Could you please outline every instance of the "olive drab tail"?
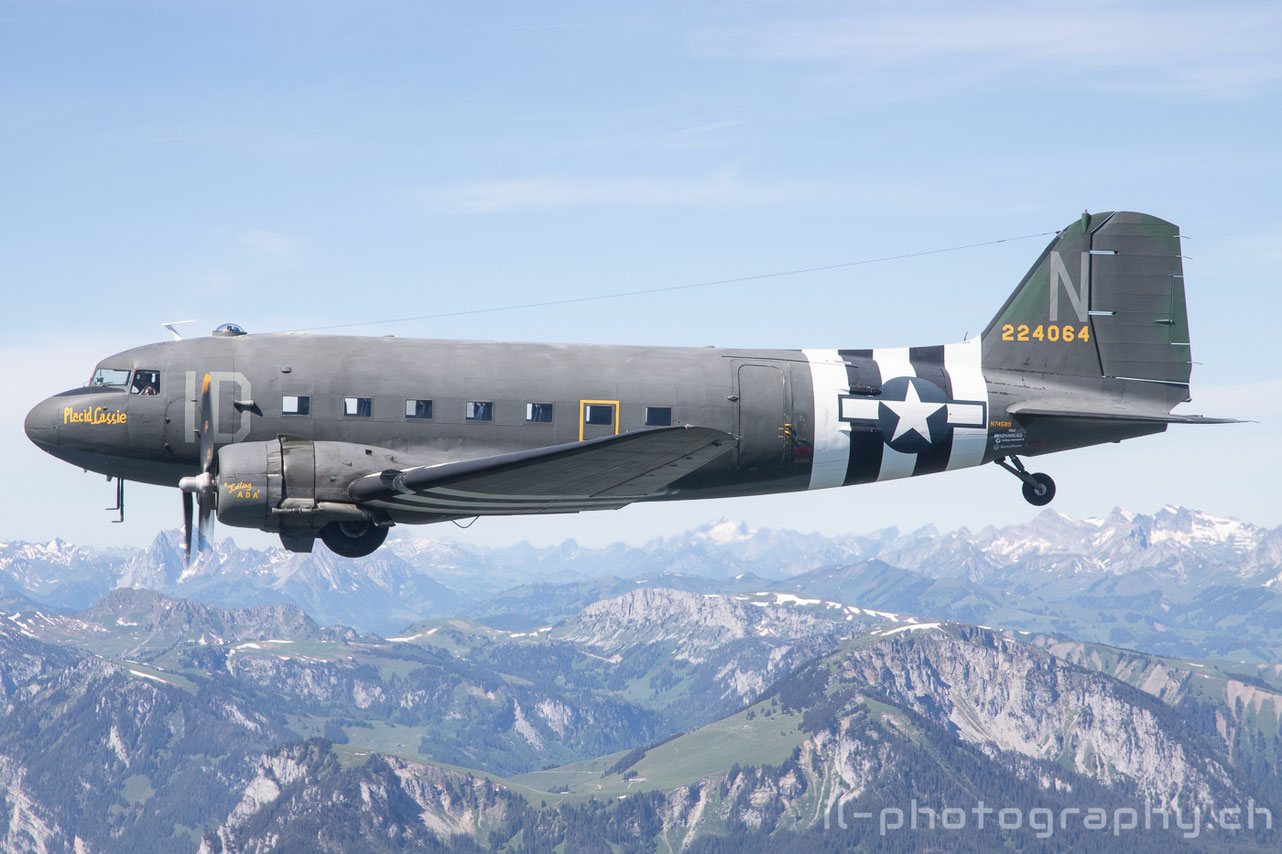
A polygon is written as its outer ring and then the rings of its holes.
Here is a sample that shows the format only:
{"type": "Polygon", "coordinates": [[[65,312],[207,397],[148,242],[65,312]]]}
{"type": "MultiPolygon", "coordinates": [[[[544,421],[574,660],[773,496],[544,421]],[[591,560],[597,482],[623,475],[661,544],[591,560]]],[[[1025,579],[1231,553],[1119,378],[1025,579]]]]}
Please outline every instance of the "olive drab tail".
{"type": "Polygon", "coordinates": [[[1187,398],[1191,359],[1178,226],[1150,215],[1123,211],[1084,215],[1057,235],[983,333],[984,370],[1028,372],[1046,375],[1138,381],[1168,385],[1166,397],[1174,403],[1187,398]],[[1170,386],[1184,387],[1184,395],[1170,395],[1170,386]]]}

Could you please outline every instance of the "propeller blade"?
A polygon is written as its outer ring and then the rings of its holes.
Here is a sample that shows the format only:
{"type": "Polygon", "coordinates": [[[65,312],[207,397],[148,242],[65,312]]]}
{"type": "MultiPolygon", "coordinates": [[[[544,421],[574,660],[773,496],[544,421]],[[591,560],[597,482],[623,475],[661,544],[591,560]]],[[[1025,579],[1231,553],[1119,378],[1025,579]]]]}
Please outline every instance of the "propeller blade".
{"type": "Polygon", "coordinates": [[[201,491],[198,497],[198,528],[201,538],[201,550],[203,551],[204,545],[212,541],[214,526],[214,508],[215,496],[212,491],[201,491]]]}
{"type": "Polygon", "coordinates": [[[193,500],[191,492],[183,491],[182,493],[184,525],[183,523],[184,549],[184,566],[190,565],[191,551],[193,510],[193,500]]]}
{"type": "Polygon", "coordinates": [[[214,432],[212,428],[211,376],[206,372],[202,384],[200,403],[200,463],[203,472],[208,473],[212,472],[214,460],[214,432]]]}
{"type": "MultiPolygon", "coordinates": [[[[203,554],[206,544],[212,539],[214,510],[216,499],[216,485],[212,477],[216,459],[211,386],[211,375],[207,372],[203,378],[200,397],[200,428],[199,432],[201,476],[182,488],[196,492],[197,510],[197,551],[203,554]]],[[[190,502],[190,491],[185,493],[190,502]]]]}

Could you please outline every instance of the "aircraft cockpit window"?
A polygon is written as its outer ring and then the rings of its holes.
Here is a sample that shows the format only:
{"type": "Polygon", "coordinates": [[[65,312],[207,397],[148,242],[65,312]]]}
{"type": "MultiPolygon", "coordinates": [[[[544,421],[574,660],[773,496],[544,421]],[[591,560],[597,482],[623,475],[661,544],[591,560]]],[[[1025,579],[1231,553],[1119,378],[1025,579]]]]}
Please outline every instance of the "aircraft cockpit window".
{"type": "Polygon", "coordinates": [[[493,421],[493,402],[469,401],[466,404],[466,420],[471,421],[493,421]]]}
{"type": "Polygon", "coordinates": [[[130,394],[151,396],[160,394],[160,381],[159,372],[154,370],[140,370],[134,371],[132,384],[130,388],[130,394]]]}
{"type": "Polygon", "coordinates": [[[366,397],[344,397],[344,415],[354,417],[369,417],[372,412],[372,398],[366,397]]]}
{"type": "Polygon", "coordinates": [[[526,422],[535,422],[548,423],[553,421],[553,404],[549,403],[526,403],[526,422]]]}
{"type": "Polygon", "coordinates": [[[286,395],[282,395],[282,414],[307,415],[310,413],[310,399],[308,396],[286,395]]]}
{"type": "Polygon", "coordinates": [[[672,422],[672,411],[671,407],[646,407],[644,415],[644,426],[671,426],[672,422]]]}
{"type": "Polygon", "coordinates": [[[433,416],[433,401],[429,399],[407,399],[405,402],[405,417],[416,419],[431,419],[433,416]]]}
{"type": "Polygon", "coordinates": [[[98,368],[93,375],[90,381],[90,385],[95,386],[128,386],[131,372],[127,370],[103,368],[98,368]]]}

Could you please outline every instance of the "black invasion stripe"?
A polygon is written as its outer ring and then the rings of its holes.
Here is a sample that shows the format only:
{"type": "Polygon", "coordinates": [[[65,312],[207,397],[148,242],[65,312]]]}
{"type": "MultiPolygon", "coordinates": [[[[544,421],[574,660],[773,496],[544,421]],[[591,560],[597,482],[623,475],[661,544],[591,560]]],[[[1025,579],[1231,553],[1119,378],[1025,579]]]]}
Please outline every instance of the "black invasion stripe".
{"type": "MultiPolygon", "coordinates": [[[[855,427],[851,431],[851,446],[847,470],[843,485],[849,485],[876,481],[880,471],[885,444],[881,433],[874,426],[870,429],[843,423],[842,428],[855,427]]],[[[846,369],[850,387],[863,386],[879,387],[882,381],[880,370],[870,349],[837,351],[842,359],[849,363],[846,369]]]]}
{"type": "MultiPolygon", "coordinates": [[[[953,399],[951,380],[944,366],[944,346],[914,347],[909,350],[910,361],[917,376],[933,383],[944,391],[947,400],[953,399]]],[[[929,450],[919,454],[913,472],[914,476],[944,471],[947,467],[952,451],[952,434],[950,430],[945,440],[929,450]]]]}

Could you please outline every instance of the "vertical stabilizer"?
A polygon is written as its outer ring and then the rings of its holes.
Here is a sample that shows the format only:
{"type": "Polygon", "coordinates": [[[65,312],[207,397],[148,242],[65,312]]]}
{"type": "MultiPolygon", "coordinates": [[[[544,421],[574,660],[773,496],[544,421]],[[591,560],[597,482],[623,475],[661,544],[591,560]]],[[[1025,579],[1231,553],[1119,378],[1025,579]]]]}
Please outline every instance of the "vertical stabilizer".
{"type": "Polygon", "coordinates": [[[1103,377],[1187,386],[1192,368],[1178,227],[1153,216],[1129,211],[1084,215],[1057,235],[983,333],[984,368],[1095,378],[1103,377]]]}

